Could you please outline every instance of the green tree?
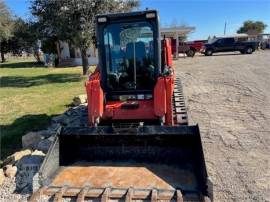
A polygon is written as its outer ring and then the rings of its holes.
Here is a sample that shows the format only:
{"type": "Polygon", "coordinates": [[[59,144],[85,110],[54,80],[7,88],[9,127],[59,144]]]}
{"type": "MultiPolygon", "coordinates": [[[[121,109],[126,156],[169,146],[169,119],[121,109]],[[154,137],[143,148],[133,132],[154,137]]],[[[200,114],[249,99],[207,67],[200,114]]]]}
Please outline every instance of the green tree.
{"type": "Polygon", "coordinates": [[[20,18],[13,18],[12,23],[13,27],[11,36],[10,34],[8,39],[7,37],[2,41],[1,45],[2,44],[3,53],[10,52],[14,54],[21,54],[23,50],[24,51],[28,53],[33,53],[38,62],[40,62],[40,57],[39,59],[40,54],[38,54],[37,47],[37,40],[39,39],[40,35],[37,28],[39,27],[38,23],[34,22],[26,21],[20,18]]]}
{"type": "Polygon", "coordinates": [[[7,52],[8,48],[8,44],[7,40],[12,36],[13,26],[13,22],[11,14],[9,10],[5,4],[2,0],[0,0],[0,42],[1,60],[3,62],[5,62],[5,59],[4,54],[7,52]]]}
{"type": "Polygon", "coordinates": [[[241,27],[237,30],[237,33],[255,34],[259,34],[262,33],[267,26],[266,24],[265,24],[261,21],[255,21],[247,20],[249,21],[245,21],[241,27]]]}
{"type": "Polygon", "coordinates": [[[87,50],[91,43],[92,43],[92,39],[95,34],[95,17],[97,14],[118,12],[129,11],[139,6],[139,0],[72,0],[68,1],[48,0],[33,0],[31,9],[33,15],[37,17],[38,22],[43,25],[40,31],[44,36],[49,37],[56,37],[60,40],[68,41],[80,48],[82,57],[83,71],[83,75],[87,74],[88,68],[88,61],[87,50]]]}
{"type": "Polygon", "coordinates": [[[32,26],[33,26],[33,23],[24,21],[24,20],[20,18],[16,18],[14,21],[14,24],[13,35],[9,40],[9,51],[15,53],[13,54],[17,54],[23,51],[29,52],[33,52],[33,49],[35,45],[35,43],[37,39],[36,35],[35,30],[32,26]]]}

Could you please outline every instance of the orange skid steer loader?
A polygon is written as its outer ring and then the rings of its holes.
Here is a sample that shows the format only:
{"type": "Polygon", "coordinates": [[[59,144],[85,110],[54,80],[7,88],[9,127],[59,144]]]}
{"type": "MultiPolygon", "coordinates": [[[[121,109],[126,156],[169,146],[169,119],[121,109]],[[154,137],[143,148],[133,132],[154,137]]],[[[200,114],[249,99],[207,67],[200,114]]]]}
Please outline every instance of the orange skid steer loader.
{"type": "Polygon", "coordinates": [[[63,128],[49,151],[34,182],[36,192],[32,195],[31,200],[35,201],[42,194],[54,197],[54,201],[61,201],[63,197],[73,197],[78,201],[90,200],[113,201],[118,200],[133,201],[137,200],[144,201],[212,201],[212,187],[207,174],[199,129],[197,125],[189,126],[180,80],[175,78],[172,62],[170,41],[166,39],[161,40],[158,13],[154,10],[147,11],[102,15],[96,16],[96,33],[99,61],[99,65],[86,83],[86,90],[88,98],[88,127],[77,128],[67,127],[63,128]]]}

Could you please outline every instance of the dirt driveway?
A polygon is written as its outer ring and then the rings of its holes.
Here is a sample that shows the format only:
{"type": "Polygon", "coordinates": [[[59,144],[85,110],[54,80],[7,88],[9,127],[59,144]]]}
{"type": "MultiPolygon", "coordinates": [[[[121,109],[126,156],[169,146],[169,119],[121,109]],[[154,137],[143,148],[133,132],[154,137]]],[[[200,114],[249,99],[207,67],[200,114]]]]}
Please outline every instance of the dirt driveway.
{"type": "Polygon", "coordinates": [[[197,55],[193,58],[182,58],[174,62],[177,74],[182,80],[188,107],[190,119],[191,123],[199,123],[201,130],[206,161],[209,175],[212,179],[214,186],[214,197],[215,201],[270,201],[270,51],[258,51],[251,55],[242,55],[237,53],[229,54],[220,54],[216,56],[207,57],[202,55],[197,55]]]}

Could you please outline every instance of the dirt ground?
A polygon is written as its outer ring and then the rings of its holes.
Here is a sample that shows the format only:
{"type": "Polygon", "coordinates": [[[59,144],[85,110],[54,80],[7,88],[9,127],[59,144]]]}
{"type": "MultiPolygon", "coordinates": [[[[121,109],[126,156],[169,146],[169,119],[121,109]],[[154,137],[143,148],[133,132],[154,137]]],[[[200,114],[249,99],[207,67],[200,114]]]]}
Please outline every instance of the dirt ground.
{"type": "Polygon", "coordinates": [[[243,55],[236,53],[232,53],[220,54],[208,57],[199,54],[192,58],[182,58],[174,62],[177,74],[182,80],[188,108],[190,122],[199,124],[201,131],[208,173],[212,180],[214,185],[214,197],[215,201],[270,201],[270,51],[259,51],[249,55],[243,55]]]}

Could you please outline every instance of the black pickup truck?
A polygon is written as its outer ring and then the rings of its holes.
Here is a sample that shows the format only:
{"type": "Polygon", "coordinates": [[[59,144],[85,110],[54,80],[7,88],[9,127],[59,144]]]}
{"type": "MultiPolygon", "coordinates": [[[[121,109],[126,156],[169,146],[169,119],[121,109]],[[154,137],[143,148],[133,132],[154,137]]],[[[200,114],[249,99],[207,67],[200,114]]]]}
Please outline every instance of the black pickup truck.
{"type": "Polygon", "coordinates": [[[211,56],[214,53],[220,52],[239,51],[243,54],[251,54],[257,49],[258,45],[258,43],[254,41],[240,41],[236,39],[233,37],[228,37],[226,38],[218,38],[209,43],[204,44],[204,45],[202,48],[201,52],[207,56],[211,56]]]}

